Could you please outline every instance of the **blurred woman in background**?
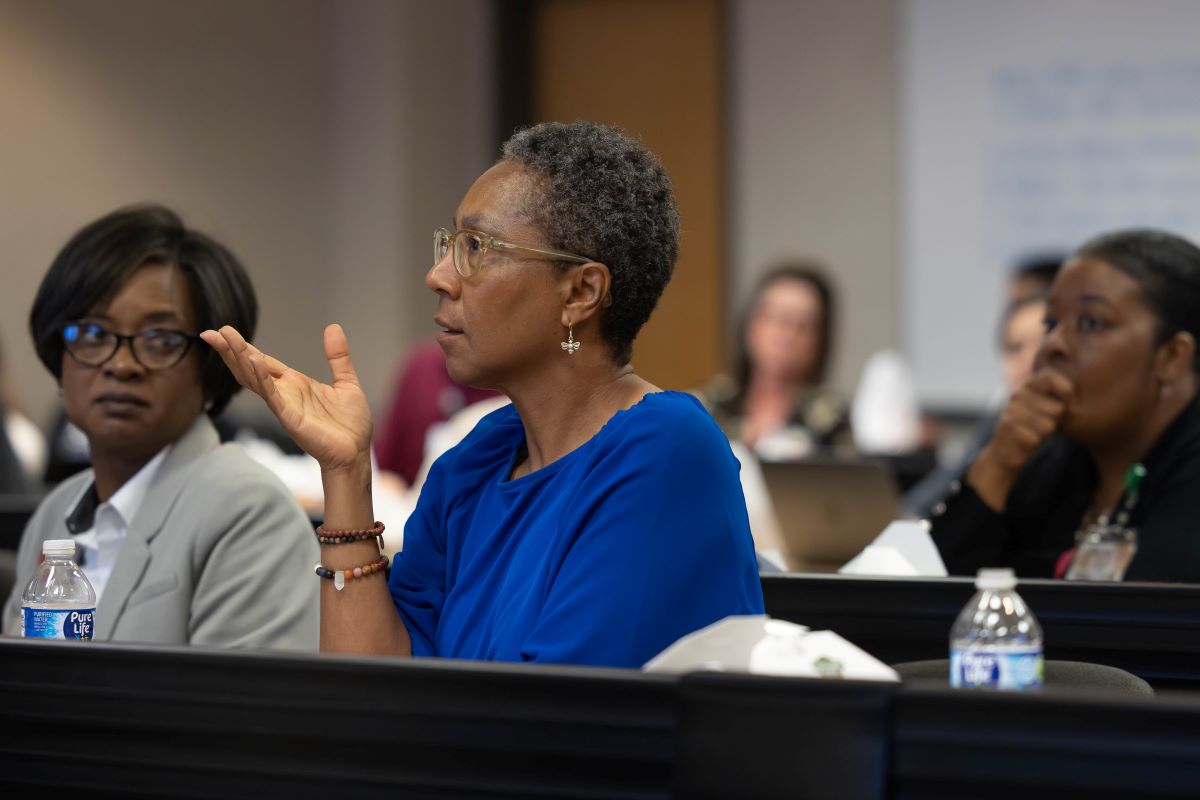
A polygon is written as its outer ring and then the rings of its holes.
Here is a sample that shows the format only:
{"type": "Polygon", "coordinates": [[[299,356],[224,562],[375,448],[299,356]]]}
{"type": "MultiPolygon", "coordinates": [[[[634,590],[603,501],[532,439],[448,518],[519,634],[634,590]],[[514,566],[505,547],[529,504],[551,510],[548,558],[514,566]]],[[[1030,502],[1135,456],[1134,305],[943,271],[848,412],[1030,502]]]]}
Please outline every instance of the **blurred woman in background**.
{"type": "Polygon", "coordinates": [[[40,493],[42,475],[45,468],[47,456],[47,445],[44,436],[36,424],[23,414],[15,400],[8,381],[2,344],[0,346],[0,493],[9,494],[40,493]]]}
{"type": "Polygon", "coordinates": [[[698,393],[731,439],[742,443],[761,457],[771,460],[799,459],[818,451],[850,446],[848,414],[845,403],[823,385],[831,355],[835,313],[832,288],[818,269],[806,264],[786,264],[773,269],[758,284],[741,329],[733,376],[719,376],[698,393]]]}

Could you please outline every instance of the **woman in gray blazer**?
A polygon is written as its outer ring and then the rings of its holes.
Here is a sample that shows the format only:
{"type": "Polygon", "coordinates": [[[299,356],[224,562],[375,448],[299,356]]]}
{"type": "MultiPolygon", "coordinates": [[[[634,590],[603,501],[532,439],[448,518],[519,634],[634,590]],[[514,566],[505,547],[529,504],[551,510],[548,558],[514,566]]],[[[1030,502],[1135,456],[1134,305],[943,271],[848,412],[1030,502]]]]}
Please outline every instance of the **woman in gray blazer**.
{"type": "Polygon", "coordinates": [[[213,352],[196,345],[198,332],[224,323],[255,330],[258,306],[248,275],[233,254],[211,238],[185,227],[174,213],[160,205],[120,209],[84,227],[60,251],[39,289],[29,321],[38,357],[58,381],[68,418],[87,435],[93,467],[61,484],[41,503],[24,532],[18,555],[18,582],[4,609],[5,632],[17,633],[21,591],[36,567],[44,539],[72,537],[97,595],[96,640],[168,644],[317,649],[318,599],[316,583],[299,579],[319,556],[310,521],[281,482],[234,445],[221,445],[211,419],[222,411],[239,387],[213,352]]]}

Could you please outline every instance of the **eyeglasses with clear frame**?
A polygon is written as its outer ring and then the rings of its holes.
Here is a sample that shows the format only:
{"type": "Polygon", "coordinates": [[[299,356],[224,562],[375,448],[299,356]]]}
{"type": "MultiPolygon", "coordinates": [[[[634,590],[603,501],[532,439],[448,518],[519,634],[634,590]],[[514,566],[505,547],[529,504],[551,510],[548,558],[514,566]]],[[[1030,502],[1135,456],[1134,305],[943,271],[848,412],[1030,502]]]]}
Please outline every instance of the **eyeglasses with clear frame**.
{"type": "Polygon", "coordinates": [[[128,335],[117,334],[94,322],[80,321],[63,324],[61,331],[65,351],[77,362],[87,367],[98,367],[108,362],[117,352],[123,343],[128,342],[134,358],[144,369],[152,371],[172,368],[183,360],[198,337],[178,330],[162,328],[152,328],[128,335]]]}
{"type": "Polygon", "coordinates": [[[464,279],[470,279],[480,271],[485,254],[491,250],[499,250],[508,251],[547,261],[566,261],[576,263],[589,263],[594,260],[574,254],[552,249],[524,246],[500,240],[487,234],[470,230],[462,230],[452,232],[445,228],[436,228],[434,234],[434,264],[440,263],[449,251],[453,250],[453,262],[457,273],[464,279]]]}

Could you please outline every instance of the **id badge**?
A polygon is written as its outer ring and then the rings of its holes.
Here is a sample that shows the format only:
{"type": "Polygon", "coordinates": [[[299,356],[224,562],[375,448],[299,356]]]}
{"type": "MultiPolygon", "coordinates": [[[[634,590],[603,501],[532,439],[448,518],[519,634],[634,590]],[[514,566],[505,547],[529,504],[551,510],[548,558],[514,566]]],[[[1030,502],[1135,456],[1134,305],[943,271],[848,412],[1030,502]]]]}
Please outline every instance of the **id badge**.
{"type": "Polygon", "coordinates": [[[1137,550],[1136,542],[1123,538],[1100,538],[1094,539],[1090,537],[1077,546],[1075,557],[1065,576],[1066,580],[1077,580],[1107,582],[1123,581],[1126,571],[1137,550]]]}

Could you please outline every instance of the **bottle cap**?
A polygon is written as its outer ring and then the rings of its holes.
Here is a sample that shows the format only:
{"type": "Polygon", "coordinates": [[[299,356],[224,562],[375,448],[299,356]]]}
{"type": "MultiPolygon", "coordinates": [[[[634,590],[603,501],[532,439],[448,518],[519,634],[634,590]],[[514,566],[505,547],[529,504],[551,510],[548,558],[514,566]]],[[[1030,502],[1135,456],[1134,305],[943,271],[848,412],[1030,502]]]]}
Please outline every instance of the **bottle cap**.
{"type": "Polygon", "coordinates": [[[1009,568],[985,568],[978,571],[975,583],[976,590],[1010,590],[1016,587],[1017,582],[1013,570],[1009,568]]]}
{"type": "Polygon", "coordinates": [[[45,557],[66,558],[74,558],[76,544],[74,539],[54,539],[44,541],[42,545],[42,552],[45,557]]]}

